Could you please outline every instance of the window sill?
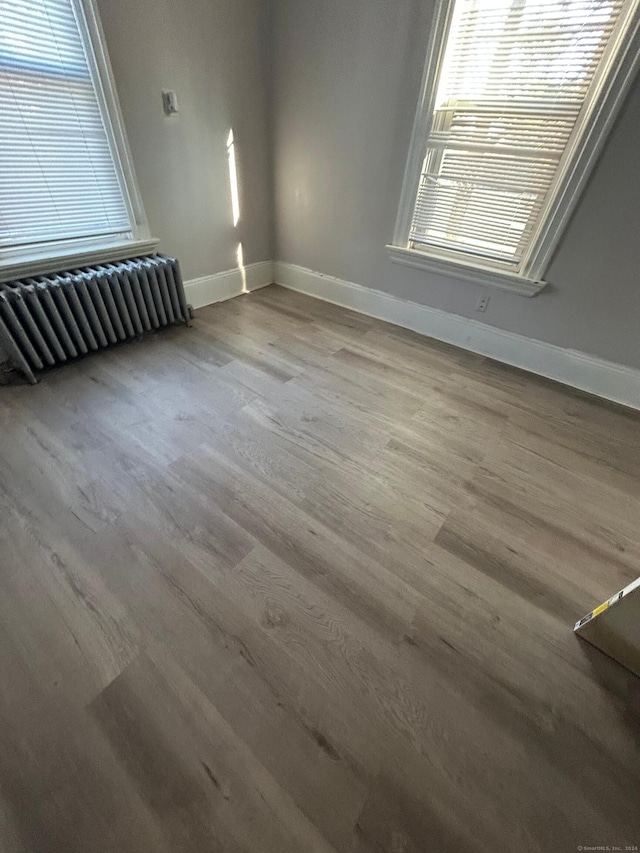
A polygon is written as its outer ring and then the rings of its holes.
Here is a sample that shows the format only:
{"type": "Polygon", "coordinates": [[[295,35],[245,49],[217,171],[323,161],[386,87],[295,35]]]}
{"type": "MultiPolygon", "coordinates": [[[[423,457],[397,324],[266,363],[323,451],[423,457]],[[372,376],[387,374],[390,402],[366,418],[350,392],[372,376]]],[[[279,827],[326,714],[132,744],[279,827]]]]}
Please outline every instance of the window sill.
{"type": "Polygon", "coordinates": [[[527,297],[532,297],[537,294],[546,286],[545,282],[529,280],[519,276],[486,268],[468,265],[438,258],[413,249],[389,245],[387,247],[392,262],[414,267],[480,285],[492,287],[518,294],[527,297]]]}
{"type": "Polygon", "coordinates": [[[50,248],[44,248],[19,257],[0,259],[0,283],[16,279],[52,273],[68,269],[73,269],[94,264],[112,262],[155,252],[160,241],[152,238],[127,242],[104,243],[73,249],[68,246],[63,250],[56,252],[50,248]]]}

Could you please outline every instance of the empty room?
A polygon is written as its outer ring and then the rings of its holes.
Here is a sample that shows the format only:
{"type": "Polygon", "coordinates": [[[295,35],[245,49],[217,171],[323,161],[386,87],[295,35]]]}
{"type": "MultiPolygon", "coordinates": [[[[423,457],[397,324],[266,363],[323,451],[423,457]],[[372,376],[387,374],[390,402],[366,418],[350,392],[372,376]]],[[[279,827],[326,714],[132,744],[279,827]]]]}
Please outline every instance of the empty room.
{"type": "Polygon", "coordinates": [[[570,853],[640,849],[640,0],[0,0],[0,853],[570,853]]]}

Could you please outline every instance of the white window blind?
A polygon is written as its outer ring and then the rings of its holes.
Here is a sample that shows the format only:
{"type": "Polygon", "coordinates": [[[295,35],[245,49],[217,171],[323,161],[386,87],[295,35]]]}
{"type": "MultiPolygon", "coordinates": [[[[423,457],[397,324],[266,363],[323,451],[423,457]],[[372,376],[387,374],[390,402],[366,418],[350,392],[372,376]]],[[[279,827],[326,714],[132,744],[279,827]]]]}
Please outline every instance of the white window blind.
{"type": "Polygon", "coordinates": [[[108,235],[125,235],[133,228],[116,154],[108,130],[108,119],[102,106],[83,27],[74,0],[0,0],[0,248],[26,246],[53,241],[108,235]]]}
{"type": "Polygon", "coordinates": [[[531,245],[585,116],[591,106],[594,84],[603,68],[628,0],[456,0],[437,82],[435,104],[427,140],[427,148],[409,234],[409,248],[452,254],[518,271],[531,245]]]}

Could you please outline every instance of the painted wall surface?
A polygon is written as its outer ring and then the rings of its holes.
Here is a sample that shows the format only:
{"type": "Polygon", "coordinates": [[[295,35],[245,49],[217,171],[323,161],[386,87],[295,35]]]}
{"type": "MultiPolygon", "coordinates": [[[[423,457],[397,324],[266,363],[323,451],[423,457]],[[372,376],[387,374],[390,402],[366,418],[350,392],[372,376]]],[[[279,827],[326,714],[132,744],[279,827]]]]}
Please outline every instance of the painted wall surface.
{"type": "Polygon", "coordinates": [[[390,263],[385,248],[392,237],[419,90],[433,5],[429,0],[274,0],[273,78],[271,82],[275,200],[275,258],[567,348],[577,349],[623,364],[640,368],[640,85],[635,84],[547,274],[548,288],[533,300],[390,263]],[[484,291],[492,297],[486,314],[475,313],[477,299],[484,291]]]}
{"type": "Polygon", "coordinates": [[[161,239],[160,249],[179,257],[185,279],[203,276],[237,267],[237,245],[242,241],[245,264],[272,258],[268,227],[271,203],[264,68],[265,6],[260,0],[99,0],[98,4],[136,172],[153,237],[161,239]],[[226,138],[233,127],[239,176],[241,215],[237,228],[233,224],[226,138]],[[162,89],[176,90],[180,114],[168,119],[162,111],[162,89]]]}

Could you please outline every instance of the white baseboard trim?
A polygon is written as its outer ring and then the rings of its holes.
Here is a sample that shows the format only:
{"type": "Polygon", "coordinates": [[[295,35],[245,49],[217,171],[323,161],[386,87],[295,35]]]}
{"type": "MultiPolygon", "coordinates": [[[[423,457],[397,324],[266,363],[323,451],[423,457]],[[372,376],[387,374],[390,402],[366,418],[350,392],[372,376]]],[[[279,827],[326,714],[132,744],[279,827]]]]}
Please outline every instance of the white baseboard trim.
{"type": "Polygon", "coordinates": [[[593,394],[608,400],[640,410],[640,370],[608,361],[580,351],[567,349],[548,343],[509,332],[457,315],[398,298],[385,293],[284,262],[275,262],[274,281],[285,287],[356,311],[408,329],[593,394]]]}
{"type": "Polygon", "coordinates": [[[185,289],[188,303],[196,309],[213,303],[227,300],[246,292],[250,292],[273,283],[273,261],[263,261],[247,265],[242,269],[237,268],[207,276],[185,281],[185,289]]]}

